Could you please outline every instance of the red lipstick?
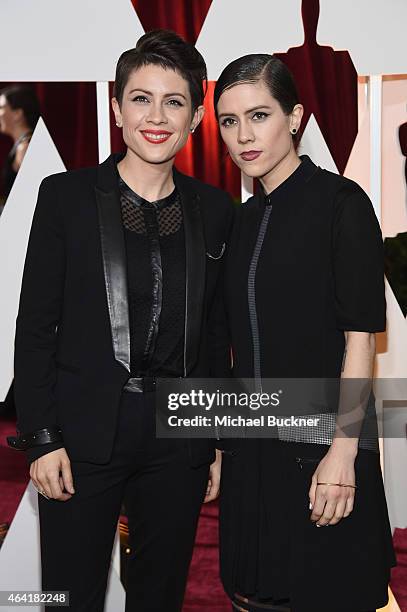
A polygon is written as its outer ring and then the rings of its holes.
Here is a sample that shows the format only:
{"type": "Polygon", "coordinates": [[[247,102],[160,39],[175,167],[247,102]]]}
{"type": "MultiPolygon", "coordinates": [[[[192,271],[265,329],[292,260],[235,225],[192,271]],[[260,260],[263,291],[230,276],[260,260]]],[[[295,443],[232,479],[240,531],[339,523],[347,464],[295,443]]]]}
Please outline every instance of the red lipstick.
{"type": "Polygon", "coordinates": [[[141,130],[141,133],[145,139],[149,142],[153,144],[160,144],[167,141],[172,134],[172,133],[165,130],[154,130],[151,129],[147,130],[141,130]]]}
{"type": "Polygon", "coordinates": [[[251,151],[247,151],[240,154],[243,160],[247,161],[251,161],[257,159],[260,155],[262,152],[263,151],[252,150],[251,151]]]}

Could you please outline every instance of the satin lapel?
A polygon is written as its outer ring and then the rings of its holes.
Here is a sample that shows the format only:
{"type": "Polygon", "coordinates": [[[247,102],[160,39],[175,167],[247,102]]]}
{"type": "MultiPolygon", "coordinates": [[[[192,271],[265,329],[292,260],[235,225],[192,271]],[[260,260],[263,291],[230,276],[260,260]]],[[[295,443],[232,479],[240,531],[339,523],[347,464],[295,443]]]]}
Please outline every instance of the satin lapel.
{"type": "Polygon", "coordinates": [[[98,210],[105,283],[111,328],[113,348],[115,359],[120,363],[130,372],[130,339],[127,288],[126,258],[118,189],[112,186],[107,192],[104,188],[110,179],[115,179],[112,157],[99,167],[99,186],[95,187],[98,210]]]}
{"type": "Polygon", "coordinates": [[[184,376],[188,375],[195,364],[197,359],[201,338],[203,307],[205,291],[206,265],[206,252],[202,220],[200,208],[200,198],[185,181],[183,176],[178,173],[173,175],[181,197],[184,223],[186,258],[186,294],[185,317],[184,360],[184,376]]]}

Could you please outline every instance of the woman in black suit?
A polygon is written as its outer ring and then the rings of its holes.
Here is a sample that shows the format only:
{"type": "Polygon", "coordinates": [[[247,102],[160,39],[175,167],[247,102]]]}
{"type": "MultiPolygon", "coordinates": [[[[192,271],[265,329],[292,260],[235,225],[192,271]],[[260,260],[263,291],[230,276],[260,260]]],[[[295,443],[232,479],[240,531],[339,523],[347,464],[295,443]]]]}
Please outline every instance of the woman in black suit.
{"type": "MultiPolygon", "coordinates": [[[[239,209],[228,254],[226,289],[234,359],[233,376],[254,379],[255,387],[265,390],[268,378],[313,379],[340,383],[340,392],[330,410],[313,410],[316,426],[306,428],[284,423],[273,438],[225,440],[221,490],[221,560],[223,582],[236,610],[289,610],[293,612],[364,612],[386,605],[390,568],[395,562],[379,460],[376,413],[368,392],[375,352],[375,333],[385,329],[385,307],[381,232],[369,198],[356,183],[317,167],[308,156],[297,156],[296,141],[303,112],[291,73],[281,61],[269,55],[255,54],[239,58],[224,69],[216,85],[214,102],[221,133],[232,159],[244,173],[261,181],[258,191],[239,209]],[[347,415],[355,422],[349,430],[347,415]]],[[[296,415],[306,414],[305,399],[288,409],[296,415]]],[[[281,389],[295,392],[293,380],[281,389]]]]}
{"type": "Polygon", "coordinates": [[[194,47],[169,31],[154,31],[142,36],[135,48],[124,52],[118,61],[112,107],[127,147],[126,155],[112,155],[99,166],[48,176],[41,185],[27,252],[16,331],[15,358],[15,395],[20,435],[9,444],[26,451],[30,466],[30,475],[38,491],[41,544],[43,590],[70,591],[70,610],[89,612],[102,612],[116,526],[123,500],[128,514],[131,554],[128,559],[126,609],[142,612],[164,610],[180,612],[201,502],[217,497],[221,463],[210,440],[159,439],[155,437],[155,390],[160,378],[221,375],[229,368],[229,346],[213,322],[218,319],[221,259],[231,224],[233,206],[227,194],[178,172],[173,166],[175,156],[202,119],[206,67],[203,59],[194,47]]]}

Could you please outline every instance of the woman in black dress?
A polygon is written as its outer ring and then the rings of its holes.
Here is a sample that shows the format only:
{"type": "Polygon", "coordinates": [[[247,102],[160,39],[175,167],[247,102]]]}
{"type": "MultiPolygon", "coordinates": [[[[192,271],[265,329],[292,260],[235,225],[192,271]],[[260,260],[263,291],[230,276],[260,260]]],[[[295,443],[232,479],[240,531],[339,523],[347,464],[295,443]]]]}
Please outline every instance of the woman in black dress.
{"type": "Polygon", "coordinates": [[[237,59],[225,68],[216,85],[214,102],[221,133],[232,159],[245,174],[259,179],[261,187],[239,210],[228,255],[226,294],[234,359],[233,374],[239,378],[252,378],[257,382],[270,378],[335,379],[342,384],[335,413],[320,414],[317,428],[283,427],[275,438],[225,440],[221,493],[221,568],[223,584],[237,610],[289,610],[293,612],[365,612],[386,605],[390,568],[395,562],[381,472],[374,403],[366,401],[356,434],[342,435],[339,418],[345,405],[344,379],[371,380],[375,350],[375,333],[385,329],[385,307],[381,232],[369,198],[356,183],[317,167],[306,155],[299,157],[295,146],[303,112],[291,73],[281,61],[269,55],[255,54],[237,59]]]}

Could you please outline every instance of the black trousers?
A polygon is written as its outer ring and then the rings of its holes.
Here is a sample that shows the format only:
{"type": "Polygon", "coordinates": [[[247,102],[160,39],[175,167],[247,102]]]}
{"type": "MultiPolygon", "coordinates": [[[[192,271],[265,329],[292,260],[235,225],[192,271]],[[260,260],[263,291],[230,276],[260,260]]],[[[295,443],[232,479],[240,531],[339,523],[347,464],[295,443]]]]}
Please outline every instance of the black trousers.
{"type": "Polygon", "coordinates": [[[75,493],[69,501],[48,500],[38,495],[39,507],[43,590],[64,590],[70,593],[70,610],[77,612],[103,612],[106,588],[116,527],[123,501],[128,515],[130,554],[127,571],[126,612],[181,612],[188,570],[192,554],[197,523],[207,484],[209,464],[194,468],[190,466],[186,440],[155,439],[154,393],[123,393],[114,447],[110,463],[104,465],[71,461],[75,493]]]}

